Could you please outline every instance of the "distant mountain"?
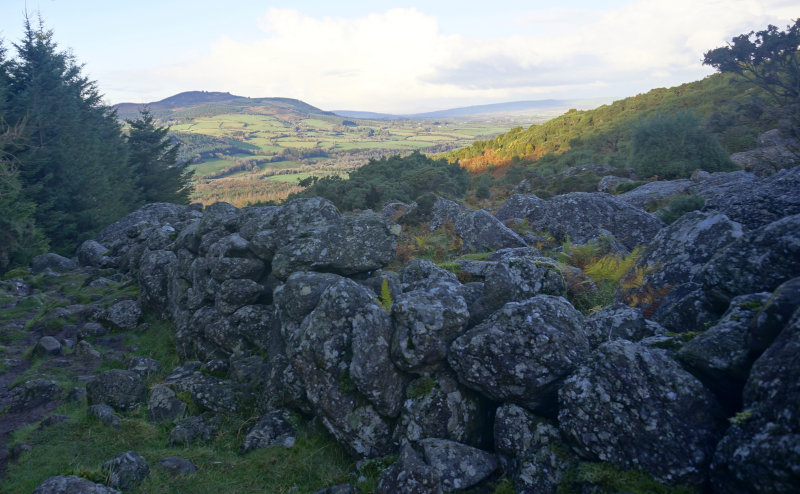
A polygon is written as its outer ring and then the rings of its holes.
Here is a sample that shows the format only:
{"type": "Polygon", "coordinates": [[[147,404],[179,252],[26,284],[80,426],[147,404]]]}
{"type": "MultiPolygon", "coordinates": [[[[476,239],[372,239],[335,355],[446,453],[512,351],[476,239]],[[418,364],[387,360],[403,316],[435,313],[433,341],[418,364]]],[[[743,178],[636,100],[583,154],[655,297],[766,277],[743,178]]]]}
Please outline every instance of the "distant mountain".
{"type": "Polygon", "coordinates": [[[518,101],[481,105],[476,105],[428,112],[409,114],[393,114],[346,110],[335,110],[331,113],[348,118],[383,120],[394,120],[409,119],[416,120],[439,119],[471,119],[493,117],[525,116],[535,114],[539,115],[543,114],[560,113],[572,108],[579,109],[588,109],[612,102],[614,98],[596,98],[590,99],[559,100],[555,99],[518,101]]]}
{"type": "Polygon", "coordinates": [[[394,114],[380,113],[365,111],[335,110],[330,113],[332,113],[342,117],[358,119],[379,120],[395,120],[408,119],[408,117],[394,114]]]}
{"type": "Polygon", "coordinates": [[[134,119],[138,114],[141,107],[148,106],[153,115],[162,120],[182,120],[196,118],[200,116],[212,116],[229,113],[244,113],[277,116],[281,116],[283,120],[291,121],[301,118],[306,118],[310,115],[324,115],[333,116],[333,113],[324,111],[297,99],[273,97],[269,98],[252,98],[239,96],[226,92],[189,91],[177,94],[156,102],[142,104],[134,103],[121,103],[114,106],[120,119],[134,119]]]}

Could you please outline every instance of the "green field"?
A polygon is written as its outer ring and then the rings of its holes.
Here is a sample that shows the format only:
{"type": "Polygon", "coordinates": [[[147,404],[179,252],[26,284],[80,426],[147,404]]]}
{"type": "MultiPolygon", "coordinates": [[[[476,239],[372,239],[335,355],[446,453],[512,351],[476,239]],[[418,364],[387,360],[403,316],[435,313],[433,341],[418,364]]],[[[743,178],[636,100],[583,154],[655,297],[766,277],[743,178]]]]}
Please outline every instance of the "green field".
{"type": "Polygon", "coordinates": [[[282,113],[276,110],[269,114],[253,113],[252,107],[245,112],[239,109],[215,115],[202,114],[193,119],[184,111],[179,121],[170,120],[172,134],[182,145],[182,159],[189,159],[197,180],[194,199],[205,204],[223,199],[238,206],[283,197],[297,188],[297,181],[308,176],[343,175],[373,159],[386,155],[407,154],[416,149],[426,153],[438,153],[469,145],[477,139],[485,139],[507,131],[515,125],[526,125],[542,121],[533,117],[512,121],[462,121],[374,120],[348,119],[325,113],[282,113]],[[263,187],[264,180],[270,183],[269,187],[263,187]]]}

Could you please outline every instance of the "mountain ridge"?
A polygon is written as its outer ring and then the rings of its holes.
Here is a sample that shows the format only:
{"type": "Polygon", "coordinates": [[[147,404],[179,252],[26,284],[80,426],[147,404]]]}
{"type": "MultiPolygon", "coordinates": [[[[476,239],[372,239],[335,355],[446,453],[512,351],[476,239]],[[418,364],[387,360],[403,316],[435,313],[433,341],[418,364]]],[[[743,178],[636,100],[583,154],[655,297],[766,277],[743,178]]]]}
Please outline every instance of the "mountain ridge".
{"type": "Polygon", "coordinates": [[[121,118],[135,118],[141,108],[149,107],[151,112],[162,118],[174,113],[191,108],[223,104],[245,107],[264,105],[288,105],[298,111],[347,118],[374,120],[415,120],[438,119],[472,119],[493,116],[525,115],[535,111],[546,112],[565,111],[570,108],[585,108],[598,106],[610,102],[613,98],[558,99],[524,100],[466,106],[414,113],[390,113],[354,110],[338,110],[326,111],[295,98],[277,97],[263,97],[253,98],[235,95],[229,92],[199,91],[184,91],[155,102],[143,103],[122,102],[112,106],[121,118]]]}

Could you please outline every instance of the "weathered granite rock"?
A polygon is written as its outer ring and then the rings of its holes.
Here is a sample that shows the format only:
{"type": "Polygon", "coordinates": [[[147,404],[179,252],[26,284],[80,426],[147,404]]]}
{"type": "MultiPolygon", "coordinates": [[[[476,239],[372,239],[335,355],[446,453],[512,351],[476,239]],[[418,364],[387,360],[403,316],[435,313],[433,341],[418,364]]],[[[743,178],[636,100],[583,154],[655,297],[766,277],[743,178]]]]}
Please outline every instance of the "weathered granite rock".
{"type": "Polygon", "coordinates": [[[106,335],[110,332],[109,328],[99,323],[95,322],[86,322],[80,326],[77,332],[78,339],[85,339],[93,337],[97,337],[106,335]]]}
{"type": "Polygon", "coordinates": [[[632,341],[638,341],[644,338],[667,333],[666,329],[656,322],[646,319],[640,309],[621,303],[616,303],[596,311],[586,317],[585,322],[586,333],[591,345],[595,347],[604,342],[616,339],[624,339],[632,341]]]}
{"type": "Polygon", "coordinates": [[[87,408],[87,416],[95,417],[102,421],[105,425],[116,429],[119,428],[122,418],[115,413],[114,409],[104,403],[92,405],[87,408]]]}
{"type": "Polygon", "coordinates": [[[62,355],[63,351],[61,343],[55,338],[51,336],[42,336],[34,347],[33,353],[38,356],[55,356],[62,355]]]}
{"type": "Polygon", "coordinates": [[[745,170],[753,173],[760,177],[771,175],[781,169],[797,166],[800,162],[797,154],[800,149],[800,145],[797,140],[783,137],[778,129],[773,129],[760,135],[757,141],[757,147],[751,150],[735,153],[730,156],[731,160],[745,170]]]}
{"type": "Polygon", "coordinates": [[[650,242],[656,234],[665,224],[658,218],[613,196],[607,194],[575,192],[557,196],[548,201],[547,214],[542,230],[548,231],[558,240],[570,239],[574,244],[583,244],[604,236],[612,236],[630,250],[650,242]]]}
{"type": "Polygon", "coordinates": [[[398,460],[388,468],[381,473],[379,483],[376,490],[376,494],[395,494],[399,493],[410,494],[442,494],[441,478],[435,470],[425,464],[420,455],[413,450],[408,444],[403,450],[398,460]]]}
{"type": "Polygon", "coordinates": [[[724,310],[734,296],[762,291],[772,291],[783,282],[800,275],[800,214],[789,216],[747,233],[713,256],[700,272],[696,275],[695,280],[702,284],[713,302],[724,310]]]}
{"type": "Polygon", "coordinates": [[[191,385],[191,398],[201,409],[220,414],[235,414],[242,410],[245,404],[255,398],[248,394],[243,386],[227,381],[216,381],[214,382],[203,383],[191,385]]]}
{"type": "Polygon", "coordinates": [[[134,300],[122,300],[110,306],[103,315],[103,320],[108,322],[120,329],[125,330],[131,330],[136,328],[141,317],[142,313],[138,303],[134,300]]]}
{"type": "Polygon", "coordinates": [[[741,225],[732,221],[725,214],[695,211],[686,214],[672,224],[658,232],[636,264],[641,268],[651,271],[646,275],[644,283],[655,289],[659,289],[668,285],[675,286],[690,281],[693,277],[715,253],[733,241],[742,237],[743,233],[741,225]]]}
{"type": "Polygon", "coordinates": [[[230,279],[225,281],[221,284],[215,300],[215,307],[221,312],[225,314],[231,314],[244,306],[256,303],[264,292],[264,286],[254,280],[248,279],[230,279]]]}
{"type": "Polygon", "coordinates": [[[625,177],[621,177],[610,175],[601,178],[597,185],[597,192],[608,193],[613,194],[621,183],[632,182],[632,179],[625,177]]]}
{"type": "Polygon", "coordinates": [[[651,319],[673,332],[683,333],[690,331],[704,331],[719,318],[719,312],[709,298],[702,286],[698,283],[689,282],[678,286],[668,292],[654,312],[651,319]]]}
{"type": "Polygon", "coordinates": [[[535,196],[511,196],[497,214],[498,219],[524,218],[536,230],[550,232],[559,242],[568,239],[577,244],[582,244],[606,236],[613,236],[629,250],[649,242],[664,225],[661,220],[639,208],[631,205],[615,196],[599,193],[574,192],[557,196],[547,202],[535,196]]]}
{"type": "Polygon", "coordinates": [[[461,334],[469,318],[469,313],[466,302],[456,289],[453,284],[441,284],[433,287],[429,291],[419,290],[403,293],[396,298],[391,308],[391,313],[395,328],[391,341],[391,353],[394,363],[402,370],[417,373],[425,373],[436,368],[446,357],[450,343],[461,334]]]}
{"type": "Polygon", "coordinates": [[[41,483],[33,492],[33,494],[121,494],[119,490],[108,487],[104,485],[95,483],[80,477],[69,475],[71,476],[56,476],[50,477],[41,483]]]}
{"type": "Polygon", "coordinates": [[[563,298],[546,295],[538,295],[526,301],[508,303],[486,321],[455,340],[451,346],[448,361],[462,383],[496,401],[510,401],[531,409],[551,407],[554,403],[556,386],[583,361],[589,351],[589,344],[584,331],[582,315],[563,298]]]}
{"type": "Polygon", "coordinates": [[[286,410],[274,410],[262,416],[260,420],[248,430],[239,452],[243,454],[253,450],[274,447],[292,448],[295,443],[296,430],[290,423],[290,413],[286,410]]]}
{"type": "Polygon", "coordinates": [[[547,201],[532,194],[512,194],[497,211],[495,217],[501,221],[506,221],[514,219],[524,219],[528,221],[530,225],[539,225],[544,223],[547,212],[547,201]]]}
{"type": "Polygon", "coordinates": [[[515,258],[529,257],[530,258],[537,258],[542,257],[541,251],[535,247],[529,246],[530,247],[507,248],[498,250],[489,254],[487,261],[506,261],[515,258]]]}
{"type": "Polygon", "coordinates": [[[10,401],[8,409],[9,412],[17,412],[31,410],[42,405],[52,402],[61,398],[63,391],[57,382],[40,378],[25,381],[11,388],[10,393],[10,401]]]}
{"type": "Polygon", "coordinates": [[[31,262],[31,272],[37,274],[49,269],[58,272],[71,271],[78,268],[78,264],[73,260],[54,253],[45,253],[34,257],[31,262]]]}
{"type": "Polygon", "coordinates": [[[644,184],[632,190],[618,195],[619,199],[638,208],[642,209],[665,202],[673,195],[685,193],[688,187],[692,185],[692,181],[687,179],[679,179],[681,180],[661,181],[655,181],[644,184]]]}
{"type": "Polygon", "coordinates": [[[79,263],[84,266],[102,267],[106,267],[112,264],[112,260],[108,255],[109,249],[95,240],[86,240],[79,247],[76,253],[79,263]]]}
{"type": "Polygon", "coordinates": [[[462,251],[466,253],[472,251],[481,252],[503,248],[516,247],[523,247],[527,245],[521,237],[503,224],[502,222],[485,210],[477,210],[460,214],[455,221],[454,228],[455,233],[462,239],[462,251]]]}
{"type": "Polygon", "coordinates": [[[725,401],[738,403],[742,387],[750,369],[751,362],[748,341],[748,329],[757,312],[769,298],[769,292],[735,297],[726,312],[716,324],[687,343],[678,351],[677,357],[702,379],[704,383],[725,401]]]}
{"type": "Polygon", "coordinates": [[[226,358],[233,353],[246,349],[242,336],[236,327],[231,324],[230,318],[212,306],[204,306],[194,312],[185,328],[176,328],[176,343],[179,355],[183,358],[201,358],[205,360],[211,360],[217,358],[226,358]]]}
{"type": "Polygon", "coordinates": [[[508,302],[525,300],[540,294],[561,296],[566,294],[566,283],[563,275],[554,260],[546,258],[516,257],[499,261],[488,269],[485,276],[485,285],[483,297],[483,303],[492,310],[496,309],[508,302]]]}
{"type": "Polygon", "coordinates": [[[389,422],[381,416],[397,416],[400,411],[406,379],[395,368],[389,356],[392,329],[389,315],[377,305],[367,289],[351,280],[343,278],[327,288],[320,296],[318,304],[297,328],[285,328],[287,345],[292,351],[290,358],[305,389],[307,398],[329,431],[356,456],[368,457],[383,456],[390,451],[391,428],[389,422]],[[287,331],[298,331],[294,335],[287,331]]]}
{"type": "Polygon", "coordinates": [[[231,315],[230,320],[233,327],[237,328],[237,333],[241,336],[244,348],[271,356],[283,350],[283,344],[280,332],[280,324],[277,318],[274,306],[260,305],[247,305],[239,309],[231,315]]]}
{"type": "Polygon", "coordinates": [[[747,229],[752,230],[760,228],[787,216],[800,214],[800,165],[790,169],[782,170],[764,179],[744,181],[731,186],[713,190],[703,191],[707,198],[704,210],[719,212],[726,215],[733,221],[740,223],[747,229]]]}
{"type": "Polygon", "coordinates": [[[394,200],[386,202],[381,208],[380,215],[387,220],[396,222],[405,214],[410,213],[417,206],[416,203],[407,204],[401,201],[394,200]]]}
{"type": "Polygon", "coordinates": [[[473,447],[449,440],[434,438],[427,438],[418,442],[423,449],[425,461],[441,480],[443,490],[448,491],[466,489],[477,484],[486,478],[499,467],[499,463],[495,455],[473,447]]]}
{"type": "Polygon", "coordinates": [[[792,493],[800,490],[800,476],[797,469],[800,464],[800,425],[797,420],[800,415],[800,360],[796,357],[800,351],[800,312],[796,311],[794,316],[775,341],[753,365],[743,393],[743,411],[731,419],[732,424],[718,445],[711,468],[711,483],[716,493],[792,493]]]}
{"type": "Polygon", "coordinates": [[[143,309],[154,311],[166,317],[168,306],[168,288],[171,275],[178,263],[175,252],[164,250],[146,252],[142,257],[139,266],[138,281],[141,305],[143,309]]]}
{"type": "Polygon", "coordinates": [[[426,291],[429,287],[443,283],[447,284],[456,285],[460,284],[455,274],[437,266],[431,261],[419,259],[413,259],[405,265],[401,274],[401,278],[404,292],[422,289],[426,291]]]}
{"type": "Polygon", "coordinates": [[[385,266],[394,257],[396,235],[400,231],[378,216],[353,216],[341,218],[337,221],[306,232],[289,243],[278,248],[272,261],[272,273],[276,278],[285,279],[293,272],[307,270],[330,272],[346,275],[374,270],[385,266]]]}
{"type": "Polygon", "coordinates": [[[233,356],[230,358],[228,377],[235,382],[243,385],[249,390],[254,391],[263,387],[267,365],[264,358],[258,355],[250,356],[233,356]]]}
{"type": "Polygon", "coordinates": [[[800,305],[800,277],[785,282],[776,289],[765,304],[758,311],[752,321],[748,330],[747,342],[753,356],[757,357],[772,344],[774,340],[791,318],[793,313],[800,305]]]}
{"type": "Polygon", "coordinates": [[[130,490],[150,475],[149,465],[141,455],[134,451],[129,451],[120,454],[113,459],[105,462],[101,468],[109,475],[107,482],[109,486],[125,491],[130,490]]]}
{"type": "Polygon", "coordinates": [[[713,395],[694,377],[661,352],[627,340],[615,340],[601,345],[587,362],[566,380],[559,392],[559,422],[561,431],[570,439],[579,454],[586,458],[610,462],[627,469],[642,469],[658,480],[670,484],[702,485],[718,434],[718,406],[713,395]]]}
{"type": "Polygon", "coordinates": [[[89,342],[85,340],[80,340],[76,345],[74,355],[77,357],[87,359],[99,359],[102,357],[101,353],[92,346],[89,342]]]}
{"type": "Polygon", "coordinates": [[[176,422],[182,418],[186,412],[187,404],[180,400],[172,389],[168,385],[160,384],[153,387],[151,391],[147,409],[147,417],[149,421],[157,423],[168,422],[176,422]]]}
{"type": "Polygon", "coordinates": [[[158,462],[158,466],[163,469],[171,475],[188,475],[197,471],[197,467],[189,460],[185,458],[174,456],[160,459],[158,462]]]}
{"type": "Polygon", "coordinates": [[[146,395],[146,389],[140,376],[134,372],[126,370],[112,369],[103,372],[87,382],[86,388],[89,405],[105,403],[118,411],[124,411],[133,409],[139,405],[144,403],[146,395]]]}
{"type": "Polygon", "coordinates": [[[480,448],[489,448],[490,439],[487,424],[490,410],[488,401],[479,394],[460,385],[450,373],[443,372],[431,377],[426,376],[411,381],[406,389],[406,397],[394,436],[396,442],[401,444],[409,442],[414,443],[426,437],[434,437],[452,440],[480,448]]]}
{"type": "Polygon", "coordinates": [[[138,374],[143,378],[161,372],[163,368],[162,364],[158,361],[152,358],[137,356],[131,356],[128,362],[127,370],[132,371],[138,374]]]}
{"type": "Polygon", "coordinates": [[[231,204],[224,202],[216,202],[204,208],[201,221],[199,227],[199,231],[201,234],[221,228],[230,232],[234,231],[238,228],[241,217],[241,211],[231,204]]]}
{"type": "Polygon", "coordinates": [[[568,448],[561,438],[558,428],[543,419],[520,407],[512,404],[504,404],[496,410],[494,427],[495,447],[496,452],[513,459],[512,473],[514,480],[515,492],[524,494],[555,493],[567,471],[575,465],[576,461],[568,452],[568,448]]]}
{"type": "Polygon", "coordinates": [[[211,441],[219,428],[215,420],[211,420],[203,416],[191,416],[184,419],[170,431],[168,442],[170,446],[185,446],[194,443],[203,443],[211,441]]]}
{"type": "Polygon", "coordinates": [[[282,205],[275,211],[270,213],[271,217],[259,224],[258,231],[250,237],[253,251],[266,261],[271,260],[275,252],[281,247],[291,242],[309,230],[316,229],[337,221],[341,216],[338,210],[329,200],[318,197],[292,200],[282,205]]]}
{"type": "Polygon", "coordinates": [[[461,215],[467,208],[457,202],[442,198],[438,198],[433,205],[431,213],[431,219],[429,223],[429,229],[432,231],[446,224],[453,224],[460,213],[461,215]]]}

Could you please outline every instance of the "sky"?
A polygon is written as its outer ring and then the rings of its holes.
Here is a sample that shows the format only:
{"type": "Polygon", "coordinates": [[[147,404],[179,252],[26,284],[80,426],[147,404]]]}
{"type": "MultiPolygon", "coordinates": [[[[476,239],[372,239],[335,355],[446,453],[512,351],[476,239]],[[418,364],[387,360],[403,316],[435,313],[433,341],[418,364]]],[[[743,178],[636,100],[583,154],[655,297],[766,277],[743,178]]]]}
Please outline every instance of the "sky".
{"type": "Polygon", "coordinates": [[[105,0],[1,0],[0,5],[0,38],[13,58],[13,44],[21,39],[26,9],[33,18],[39,13],[61,49],[71,51],[88,77],[96,82],[107,103],[156,101],[189,90],[224,91],[245,97],[294,97],[325,110],[354,110],[397,113],[412,113],[481,104],[523,100],[624,97],[701,79],[714,71],[702,65],[703,54],[739,35],[773,24],[783,29],[800,15],[797,0],[719,0],[471,1],[371,1],[143,0],[118,2],[105,0]]]}

